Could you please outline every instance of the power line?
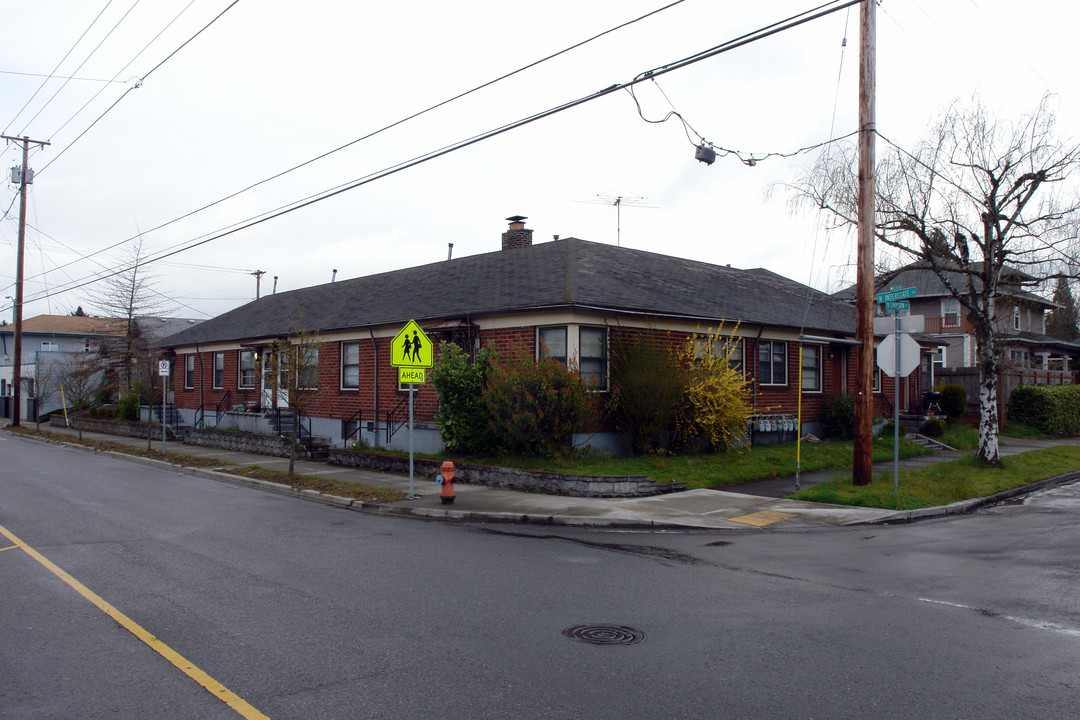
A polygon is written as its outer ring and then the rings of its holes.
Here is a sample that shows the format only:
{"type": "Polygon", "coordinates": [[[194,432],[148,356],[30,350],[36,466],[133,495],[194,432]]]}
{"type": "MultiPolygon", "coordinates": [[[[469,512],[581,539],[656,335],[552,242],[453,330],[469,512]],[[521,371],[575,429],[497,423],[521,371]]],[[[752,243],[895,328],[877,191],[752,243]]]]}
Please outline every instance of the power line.
{"type": "MultiPolygon", "coordinates": [[[[124,21],[142,0],[135,0],[131,7],[127,10],[102,39],[83,60],[73,72],[76,73],[92,58],[101,47],[124,21]]],[[[68,84],[71,80],[65,80],[61,85],[24,126],[22,130],[17,134],[23,135],[29,126],[44,110],[68,84]]]]}
{"type": "MultiPolygon", "coordinates": [[[[113,80],[120,76],[129,67],[181,17],[194,4],[195,0],[190,0],[190,2],[178,13],[118,71],[113,75],[113,80]]],[[[103,86],[66,121],[49,136],[54,136],[65,128],[95,100],[103,93],[107,86],[103,86]]],[[[142,82],[142,78],[136,81],[136,87],[142,82]]]]}
{"type": "MultiPolygon", "coordinates": [[[[144,235],[150,234],[221,204],[255,188],[319,161],[348,148],[488,87],[583,46],[609,34],[639,22],[684,2],[686,0],[675,0],[668,4],[585,39],[556,52],[551,53],[541,58],[426,108],[287,169],[247,186],[224,197],[151,228],[144,235]]],[[[133,236],[112,244],[86,256],[88,258],[137,239],[133,236]]]]}
{"type": "Polygon", "coordinates": [[[52,79],[57,71],[79,44],[86,35],[93,27],[111,4],[113,0],[109,0],[106,4],[63,57],[57,64],[52,71],[35,91],[23,106],[7,124],[2,134],[7,134],[11,126],[25,110],[49,80],[52,79]]]}
{"type": "Polygon", "coordinates": [[[212,25],[241,0],[234,0],[216,16],[139,79],[135,84],[130,87],[111,105],[82,132],[56,155],[40,170],[38,175],[49,167],[65,153],[129,94],[132,90],[140,88],[147,78],[212,25]]]}
{"type": "MultiPolygon", "coordinates": [[[[443,156],[559,113],[689,66],[804,24],[857,4],[863,0],[845,0],[826,3],[687,57],[639,74],[631,80],[611,86],[430,152],[414,157],[357,179],[236,223],[214,234],[208,234],[182,245],[166,249],[147,259],[144,264],[156,262],[277,218],[443,156]]],[[[107,274],[87,279],[75,285],[62,288],[56,292],[67,292],[122,273],[131,268],[122,268],[107,274]]],[[[768,156],[784,156],[804,151],[792,153],[769,153],[768,156]]],[[[832,140],[812,146],[819,147],[832,140]]]]}

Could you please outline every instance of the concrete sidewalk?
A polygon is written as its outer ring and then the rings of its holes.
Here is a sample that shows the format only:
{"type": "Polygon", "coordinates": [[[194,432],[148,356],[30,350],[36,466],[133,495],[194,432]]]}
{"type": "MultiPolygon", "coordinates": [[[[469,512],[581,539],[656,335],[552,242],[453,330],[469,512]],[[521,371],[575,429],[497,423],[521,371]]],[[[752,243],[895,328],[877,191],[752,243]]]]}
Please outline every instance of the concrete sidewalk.
{"type": "MultiPolygon", "coordinates": [[[[702,489],[644,498],[580,498],[523,492],[456,483],[456,503],[443,506],[435,479],[414,476],[413,487],[417,499],[382,504],[353,502],[279,487],[279,492],[377,514],[469,522],[496,522],[607,528],[687,530],[745,530],[770,527],[805,527],[902,522],[923,517],[970,511],[976,500],[940,508],[903,512],[802,502],[782,498],[795,491],[794,477],[728,487],[723,491],[702,489]]],[[[296,473],[393,488],[409,492],[409,477],[331,465],[309,460],[296,460],[296,473]]],[[[217,459],[237,466],[256,465],[273,470],[288,470],[288,459],[169,442],[167,450],[197,457],[217,459]]],[[[1002,445],[1002,455],[1059,444],[1080,444],[1080,440],[1024,441],[1010,439],[1002,445]]],[[[185,469],[192,474],[241,485],[269,489],[266,484],[230,474],[225,471],[185,469]]],[[[144,447],[147,440],[84,432],[82,437],[144,447]]],[[[944,453],[901,461],[904,467],[922,466],[956,457],[957,453],[944,453]]],[[[839,470],[802,474],[800,484],[803,489],[836,476],[839,470]]],[[[875,473],[891,469],[892,463],[875,464],[875,473]]],[[[76,435],[78,431],[48,427],[48,431],[76,435]]],[[[152,447],[160,450],[160,439],[152,447]]]]}

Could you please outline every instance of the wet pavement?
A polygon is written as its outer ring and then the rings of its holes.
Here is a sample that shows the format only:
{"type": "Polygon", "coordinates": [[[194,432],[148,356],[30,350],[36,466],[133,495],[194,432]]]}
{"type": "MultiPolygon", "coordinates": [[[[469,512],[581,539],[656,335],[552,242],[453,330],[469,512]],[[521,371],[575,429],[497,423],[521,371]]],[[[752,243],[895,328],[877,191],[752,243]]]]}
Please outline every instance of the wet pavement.
{"type": "MultiPolygon", "coordinates": [[[[618,529],[748,530],[752,528],[829,526],[908,521],[922,517],[969,511],[985,501],[969,501],[941,508],[899,512],[888,510],[831,505],[784,499],[796,491],[796,478],[790,477],[729,486],[721,490],[701,489],[643,498],[581,498],[534,493],[455,483],[456,499],[453,504],[443,504],[434,478],[414,476],[412,484],[407,476],[330,465],[322,461],[296,460],[295,472],[415,492],[416,499],[387,503],[363,503],[263,483],[227,473],[227,465],[256,465],[273,470],[287,471],[289,459],[169,442],[168,451],[221,460],[224,471],[183,469],[191,474],[347,507],[369,513],[448,521],[520,523],[618,529]]],[[[1004,438],[1001,447],[1002,456],[1060,444],[1080,444],[1080,438],[1060,440],[1026,440],[1004,438]]],[[[801,474],[797,481],[803,489],[835,477],[850,476],[850,471],[832,470],[801,474]]],[[[957,457],[961,453],[947,452],[900,461],[903,468],[921,467],[957,457]]],[[[104,440],[145,447],[147,440],[84,432],[85,439],[104,440]]],[[[874,464],[874,474],[891,470],[892,462],[874,464]]],[[[43,426],[48,431],[76,435],[78,431],[43,426]]],[[[152,444],[160,450],[160,439],[152,444]]]]}

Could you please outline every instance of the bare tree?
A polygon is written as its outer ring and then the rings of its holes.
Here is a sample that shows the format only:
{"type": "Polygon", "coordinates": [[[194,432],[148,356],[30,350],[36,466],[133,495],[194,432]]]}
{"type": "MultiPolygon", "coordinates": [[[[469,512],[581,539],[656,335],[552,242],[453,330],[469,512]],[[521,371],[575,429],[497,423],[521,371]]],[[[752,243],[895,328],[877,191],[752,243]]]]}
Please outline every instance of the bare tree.
{"type": "MultiPolygon", "coordinates": [[[[1001,353],[995,341],[1003,327],[996,313],[996,300],[1004,294],[1057,277],[1077,275],[1077,239],[1080,199],[1071,180],[1080,163],[1080,146],[1063,142],[1055,132],[1055,115],[1046,96],[1033,112],[1014,123],[996,119],[976,96],[968,108],[953,102],[927,136],[910,152],[893,145],[878,167],[875,238],[933,271],[966,311],[976,337],[980,417],[977,459],[984,464],[1001,466],[998,449],[998,377],[1002,368],[1001,353]]],[[[838,148],[824,154],[805,175],[789,186],[795,206],[825,210],[831,228],[856,226],[855,198],[857,183],[854,149],[838,148]]]]}
{"type": "Polygon", "coordinates": [[[320,341],[318,333],[304,329],[302,316],[296,323],[296,327],[288,337],[276,340],[271,346],[269,367],[270,377],[275,379],[273,390],[275,398],[281,390],[285,391],[288,403],[293,412],[289,469],[290,477],[294,472],[297,442],[299,438],[302,411],[319,392],[318,377],[318,360],[320,341]]]}
{"type": "Polygon", "coordinates": [[[166,297],[157,291],[157,279],[146,269],[146,260],[140,237],[131,248],[129,254],[121,263],[121,271],[103,280],[98,291],[88,301],[106,316],[121,319],[125,324],[125,331],[121,340],[122,346],[115,354],[113,360],[121,390],[128,389],[132,383],[133,367],[136,360],[135,338],[136,334],[135,317],[145,315],[156,315],[170,312],[174,304],[166,297]]]}

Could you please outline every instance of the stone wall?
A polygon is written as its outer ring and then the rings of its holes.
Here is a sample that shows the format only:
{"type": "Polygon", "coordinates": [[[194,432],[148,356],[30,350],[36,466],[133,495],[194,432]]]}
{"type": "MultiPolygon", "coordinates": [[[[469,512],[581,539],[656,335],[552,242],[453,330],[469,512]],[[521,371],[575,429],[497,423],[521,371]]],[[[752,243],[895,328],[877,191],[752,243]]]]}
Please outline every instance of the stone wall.
{"type": "MultiPolygon", "coordinates": [[[[455,481],[487,486],[580,497],[642,497],[658,494],[656,483],[645,476],[596,476],[532,471],[523,469],[467,464],[455,464],[455,481]]],[[[362,467],[389,473],[408,474],[409,457],[338,449],[330,449],[328,463],[350,467],[362,467]]],[[[423,458],[414,458],[414,475],[432,479],[439,474],[442,461],[423,458]]]]}
{"type": "MultiPolygon", "coordinates": [[[[160,424],[154,424],[92,418],[77,416],[70,416],[70,427],[88,432],[94,432],[127,437],[146,438],[149,434],[151,438],[160,440],[162,427],[160,424]]],[[[50,417],[50,425],[64,427],[65,421],[62,414],[55,414],[50,417]]],[[[171,427],[166,426],[166,438],[175,441],[176,437],[171,427]]]]}
{"type": "MultiPolygon", "coordinates": [[[[233,451],[259,454],[280,457],[290,457],[290,439],[277,436],[214,430],[198,429],[190,432],[184,439],[184,443],[233,451]]],[[[306,455],[303,451],[298,451],[298,457],[306,455]]]]}

